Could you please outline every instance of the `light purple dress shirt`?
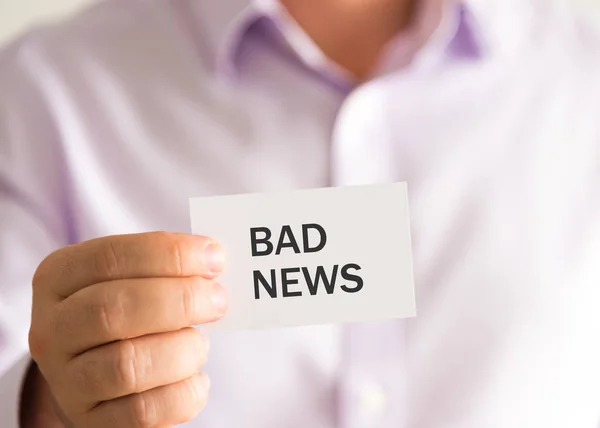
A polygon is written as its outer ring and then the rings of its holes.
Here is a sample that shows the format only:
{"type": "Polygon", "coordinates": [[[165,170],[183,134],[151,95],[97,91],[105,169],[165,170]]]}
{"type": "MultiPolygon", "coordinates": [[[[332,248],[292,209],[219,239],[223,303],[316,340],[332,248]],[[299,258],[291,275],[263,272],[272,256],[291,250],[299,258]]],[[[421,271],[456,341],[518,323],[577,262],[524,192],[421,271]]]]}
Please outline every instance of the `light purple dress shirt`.
{"type": "Polygon", "coordinates": [[[188,428],[598,428],[600,410],[600,38],[584,20],[546,0],[473,0],[443,7],[434,0],[424,2],[411,28],[392,43],[370,81],[356,86],[342,69],[331,63],[276,2],[240,0],[108,0],[65,21],[30,33],[0,52],[0,413],[3,428],[15,428],[20,384],[29,359],[27,351],[31,274],[47,253],[65,245],[104,235],[160,230],[189,232],[188,197],[197,196],[398,181],[409,183],[418,316],[415,320],[214,334],[207,371],[213,384],[207,408],[188,428]]]}

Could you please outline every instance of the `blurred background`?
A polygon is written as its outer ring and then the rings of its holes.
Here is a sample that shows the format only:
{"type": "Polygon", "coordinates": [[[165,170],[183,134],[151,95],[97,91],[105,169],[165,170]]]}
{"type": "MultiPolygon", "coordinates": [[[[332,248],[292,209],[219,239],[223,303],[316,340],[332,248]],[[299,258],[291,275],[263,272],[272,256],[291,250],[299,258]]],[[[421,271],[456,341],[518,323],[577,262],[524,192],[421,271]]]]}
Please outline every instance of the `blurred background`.
{"type": "Polygon", "coordinates": [[[57,19],[82,7],[93,2],[95,0],[0,0],[0,44],[14,37],[18,34],[40,21],[57,19]]]}
{"type": "MultiPolygon", "coordinates": [[[[19,33],[30,27],[36,23],[41,21],[58,19],[66,14],[70,13],[96,0],[0,0],[0,44],[14,37],[19,33]]],[[[569,6],[581,9],[600,25],[600,0],[547,0],[550,1],[568,2],[569,6]]]]}

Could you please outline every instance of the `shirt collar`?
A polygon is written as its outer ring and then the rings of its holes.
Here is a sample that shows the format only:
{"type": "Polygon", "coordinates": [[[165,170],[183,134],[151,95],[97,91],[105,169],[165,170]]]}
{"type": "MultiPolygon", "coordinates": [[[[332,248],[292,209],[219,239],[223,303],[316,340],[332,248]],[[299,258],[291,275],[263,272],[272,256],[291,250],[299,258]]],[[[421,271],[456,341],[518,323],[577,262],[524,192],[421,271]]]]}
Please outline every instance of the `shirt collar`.
{"type": "Polygon", "coordinates": [[[260,18],[266,16],[277,0],[189,0],[191,11],[194,15],[195,21],[200,26],[201,36],[205,38],[204,42],[211,48],[214,55],[214,65],[217,71],[226,71],[239,46],[243,36],[250,26],[260,18]]]}
{"type": "MultiPolygon", "coordinates": [[[[457,35],[459,27],[470,35],[477,51],[483,55],[492,54],[507,55],[514,51],[521,43],[528,29],[535,11],[532,0],[445,0],[458,4],[463,10],[461,20],[453,37],[457,35]]],[[[215,66],[221,72],[229,66],[245,33],[252,24],[262,17],[269,16],[278,6],[278,0],[190,0],[194,12],[200,22],[202,33],[214,53],[215,66]]]]}

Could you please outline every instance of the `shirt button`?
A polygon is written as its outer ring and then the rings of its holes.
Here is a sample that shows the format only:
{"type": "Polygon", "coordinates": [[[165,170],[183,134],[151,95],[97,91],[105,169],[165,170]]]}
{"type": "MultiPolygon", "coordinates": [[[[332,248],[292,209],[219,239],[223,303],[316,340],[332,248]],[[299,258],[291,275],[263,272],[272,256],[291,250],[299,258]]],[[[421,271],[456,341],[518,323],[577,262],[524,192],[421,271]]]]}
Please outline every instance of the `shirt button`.
{"type": "Polygon", "coordinates": [[[374,384],[368,384],[361,388],[358,394],[358,403],[359,411],[366,416],[373,417],[380,416],[385,411],[388,404],[388,398],[385,390],[380,385],[374,384]]]}

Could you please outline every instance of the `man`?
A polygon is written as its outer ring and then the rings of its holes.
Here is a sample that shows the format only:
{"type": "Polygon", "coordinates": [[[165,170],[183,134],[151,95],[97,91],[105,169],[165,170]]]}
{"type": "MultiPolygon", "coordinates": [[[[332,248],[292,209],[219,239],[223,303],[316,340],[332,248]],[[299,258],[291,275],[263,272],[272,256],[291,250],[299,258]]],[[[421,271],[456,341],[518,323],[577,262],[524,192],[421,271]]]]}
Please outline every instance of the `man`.
{"type": "MultiPolygon", "coordinates": [[[[600,329],[598,299],[600,239],[600,39],[583,22],[552,3],[532,0],[471,0],[461,3],[432,0],[262,0],[109,0],[62,23],[38,30],[7,47],[0,56],[0,408],[4,427],[169,427],[182,422],[193,428],[331,428],[597,428],[600,418],[600,329]],[[227,311],[228,295],[217,277],[227,263],[219,245],[208,237],[189,236],[188,197],[383,182],[409,182],[418,315],[414,320],[211,335],[210,360],[203,368],[209,344],[192,326],[218,320],[227,311]]],[[[237,213],[221,213],[233,221],[237,213]]]]}

